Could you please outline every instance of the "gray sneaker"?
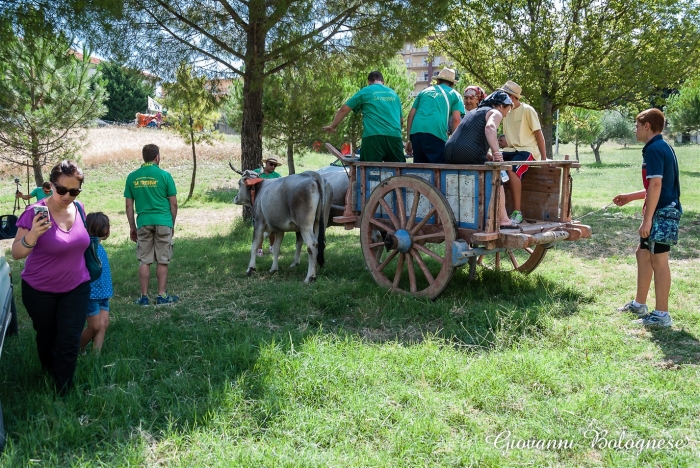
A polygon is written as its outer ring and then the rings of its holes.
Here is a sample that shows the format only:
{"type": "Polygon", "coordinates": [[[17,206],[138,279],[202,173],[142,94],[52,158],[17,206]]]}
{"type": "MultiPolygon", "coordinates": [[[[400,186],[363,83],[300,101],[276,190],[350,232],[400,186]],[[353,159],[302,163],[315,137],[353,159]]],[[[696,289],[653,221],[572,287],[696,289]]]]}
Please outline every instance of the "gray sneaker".
{"type": "Polygon", "coordinates": [[[616,309],[619,312],[630,312],[640,317],[644,317],[649,315],[647,304],[643,304],[638,307],[635,307],[632,300],[623,306],[616,309]]]}
{"type": "Polygon", "coordinates": [[[670,312],[662,315],[654,310],[649,314],[635,321],[637,323],[646,327],[660,328],[665,327],[669,327],[673,324],[670,312]]]}

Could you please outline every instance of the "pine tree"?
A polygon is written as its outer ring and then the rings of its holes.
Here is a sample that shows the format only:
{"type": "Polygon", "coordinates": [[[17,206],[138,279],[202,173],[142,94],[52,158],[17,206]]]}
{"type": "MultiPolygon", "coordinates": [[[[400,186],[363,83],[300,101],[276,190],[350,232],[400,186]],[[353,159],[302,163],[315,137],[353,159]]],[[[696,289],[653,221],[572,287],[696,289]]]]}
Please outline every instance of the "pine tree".
{"type": "Polygon", "coordinates": [[[92,73],[89,51],[83,49],[81,59],[71,50],[71,41],[62,33],[57,33],[45,19],[43,11],[29,8],[17,15],[16,30],[0,43],[0,76],[5,77],[0,82],[0,158],[11,163],[33,168],[36,186],[43,184],[42,168],[63,159],[74,156],[86,134],[86,125],[103,114],[106,110],[103,104],[106,94],[100,73],[92,73]]]}
{"type": "Polygon", "coordinates": [[[99,67],[106,82],[106,89],[110,97],[106,102],[108,110],[104,120],[124,122],[133,120],[136,113],[147,111],[147,97],[155,93],[155,86],[137,71],[123,67],[115,63],[105,62],[99,67]]]}

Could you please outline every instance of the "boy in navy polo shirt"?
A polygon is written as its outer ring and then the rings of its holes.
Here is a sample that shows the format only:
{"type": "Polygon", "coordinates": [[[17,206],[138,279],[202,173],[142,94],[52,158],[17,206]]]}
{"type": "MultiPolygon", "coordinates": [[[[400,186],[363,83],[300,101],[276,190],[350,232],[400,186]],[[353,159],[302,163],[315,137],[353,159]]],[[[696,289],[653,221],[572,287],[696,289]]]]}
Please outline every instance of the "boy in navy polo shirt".
{"type": "Polygon", "coordinates": [[[668,302],[671,283],[671,276],[668,258],[671,244],[657,243],[649,240],[654,215],[658,210],[671,208],[681,213],[679,175],[678,164],[674,151],[663,139],[661,135],[665,122],[664,114],[660,110],[651,108],[642,112],[636,117],[635,132],[637,140],[645,143],[642,152],[643,157],[642,176],[645,189],[635,192],[617,195],[613,200],[616,205],[622,206],[634,200],[644,199],[643,218],[639,231],[640,241],[636,254],[638,268],[636,298],[617,310],[622,311],[630,311],[641,318],[636,322],[648,327],[668,327],[673,324],[668,309],[668,302]],[[654,281],[656,304],[656,309],[649,313],[645,303],[653,276],[654,281]]]}

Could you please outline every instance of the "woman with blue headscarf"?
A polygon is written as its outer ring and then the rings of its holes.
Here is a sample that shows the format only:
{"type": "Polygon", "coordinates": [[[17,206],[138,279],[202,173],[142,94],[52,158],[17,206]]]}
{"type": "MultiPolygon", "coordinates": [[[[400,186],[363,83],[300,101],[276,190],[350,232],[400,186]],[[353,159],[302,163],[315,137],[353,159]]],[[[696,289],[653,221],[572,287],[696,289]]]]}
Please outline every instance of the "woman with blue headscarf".
{"type": "MultiPolygon", "coordinates": [[[[502,119],[507,115],[513,103],[509,96],[504,91],[498,90],[493,93],[480,102],[477,109],[466,113],[464,118],[445,145],[444,156],[448,163],[457,164],[483,164],[488,160],[499,162],[504,160],[498,144],[498,128],[502,119]]],[[[501,193],[500,225],[501,229],[517,228],[517,224],[513,223],[507,216],[504,193],[501,193]]]]}
{"type": "Polygon", "coordinates": [[[502,154],[499,147],[497,131],[501,121],[512,107],[512,101],[506,93],[500,90],[493,93],[480,102],[477,109],[467,113],[445,146],[444,156],[448,163],[459,164],[482,164],[490,159],[488,152],[491,148],[491,156],[494,161],[502,161],[502,154]]]}

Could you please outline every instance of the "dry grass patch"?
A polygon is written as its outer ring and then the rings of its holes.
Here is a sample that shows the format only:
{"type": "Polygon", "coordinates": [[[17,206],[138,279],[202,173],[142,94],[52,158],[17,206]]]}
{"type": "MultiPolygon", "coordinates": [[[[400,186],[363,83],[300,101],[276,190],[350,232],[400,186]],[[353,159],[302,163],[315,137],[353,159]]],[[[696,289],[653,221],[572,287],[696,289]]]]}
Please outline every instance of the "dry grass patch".
{"type": "MultiPolygon", "coordinates": [[[[141,148],[147,144],[154,144],[158,145],[162,154],[171,163],[190,161],[192,156],[190,145],[185,144],[183,140],[170,131],[129,127],[108,127],[104,128],[91,129],[88,133],[87,145],[80,153],[85,167],[95,167],[108,163],[125,163],[141,160],[141,148]]],[[[197,156],[203,160],[239,160],[241,156],[240,143],[232,141],[217,142],[213,145],[197,145],[197,156]]]]}

